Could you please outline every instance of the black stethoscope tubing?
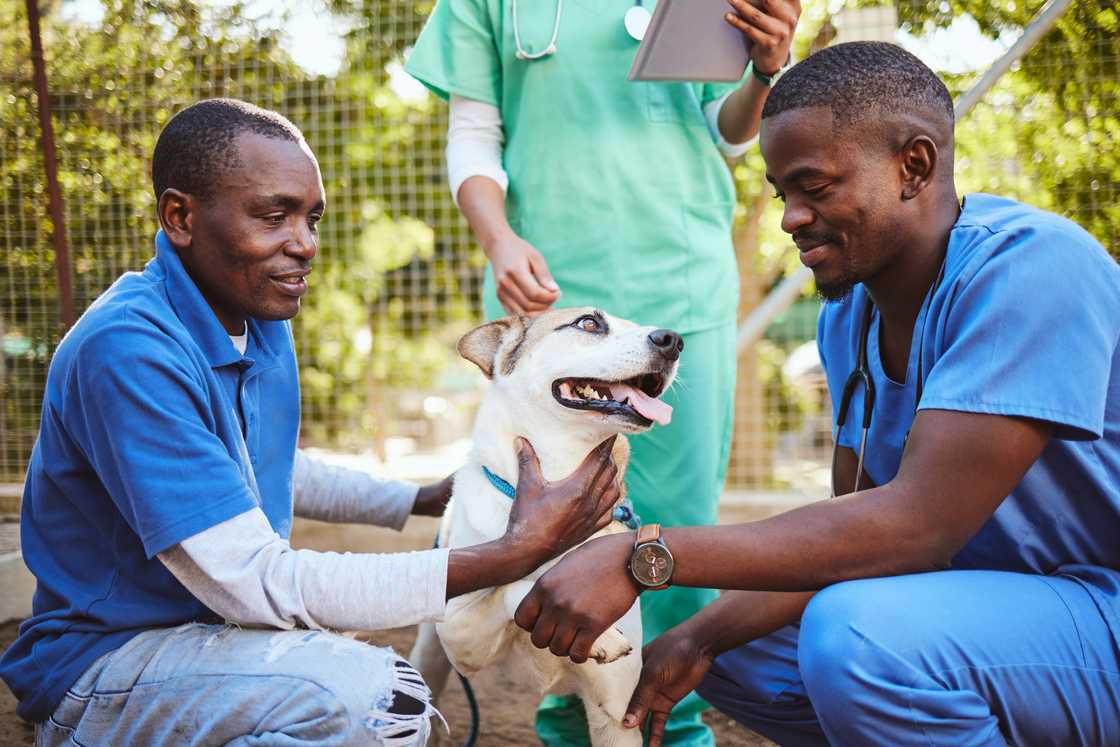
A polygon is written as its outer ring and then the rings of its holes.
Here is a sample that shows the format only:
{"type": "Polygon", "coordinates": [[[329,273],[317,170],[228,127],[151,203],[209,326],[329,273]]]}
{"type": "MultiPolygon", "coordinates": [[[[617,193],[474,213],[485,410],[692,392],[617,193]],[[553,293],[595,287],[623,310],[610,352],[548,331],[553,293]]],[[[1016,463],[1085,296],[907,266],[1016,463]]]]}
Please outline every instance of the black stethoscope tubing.
{"type": "MultiPolygon", "coordinates": [[[[852,399],[857,388],[862,384],[865,391],[856,474],[852,492],[858,491],[863,472],[868,434],[872,423],[876,389],[868,364],[868,345],[871,323],[875,307],[868,292],[864,307],[860,328],[856,367],[848,376],[843,387],[835,427],[830,476],[831,496],[836,497],[835,483],[837,459],[840,433],[846,422],[852,399]]],[[[921,399],[924,382],[923,363],[924,341],[927,319],[923,319],[919,342],[915,390],[914,412],[916,416],[921,399]]],[[[931,285],[924,303],[927,317],[932,299],[944,276],[947,259],[947,254],[942,260],[937,276],[931,285]]],[[[903,445],[904,449],[911,433],[908,428],[903,445]]]]}

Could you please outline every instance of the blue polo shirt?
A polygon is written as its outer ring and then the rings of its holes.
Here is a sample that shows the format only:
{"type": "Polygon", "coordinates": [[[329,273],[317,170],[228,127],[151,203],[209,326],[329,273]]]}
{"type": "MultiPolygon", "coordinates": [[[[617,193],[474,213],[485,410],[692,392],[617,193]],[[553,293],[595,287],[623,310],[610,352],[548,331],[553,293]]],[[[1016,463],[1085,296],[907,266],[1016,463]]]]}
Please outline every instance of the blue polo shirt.
{"type": "MultiPolygon", "coordinates": [[[[1055,434],[1041,455],[981,529],[953,559],[953,568],[1003,570],[1042,574],[1060,574],[1076,579],[1094,596],[1116,639],[1120,641],[1120,266],[1078,225],[1051,213],[992,195],[970,194],[949,236],[944,278],[924,304],[915,324],[905,382],[891,379],[882,367],[879,345],[879,314],[874,314],[867,343],[868,366],[877,391],[864,462],[868,474],[878,486],[892,481],[900,465],[905,436],[918,408],[1030,418],[1052,423],[1055,434]],[[924,378],[921,402],[915,403],[918,356],[924,378]]],[[[818,341],[836,416],[843,384],[855,366],[860,344],[859,327],[868,292],[859,284],[845,300],[825,305],[819,320],[818,341]]],[[[858,451],[864,393],[859,386],[838,443],[858,451]]]]}
{"type": "Polygon", "coordinates": [[[297,366],[288,322],[248,320],[248,350],[241,356],[161,231],[156,238],[156,256],[141,273],[126,273],[95,301],[59,345],[49,369],[39,435],[29,465],[22,505],[21,540],[25,562],[37,578],[32,617],[21,626],[19,636],[0,661],[0,675],[19,699],[18,715],[34,723],[47,719],[70,687],[97,658],[145,630],[217,618],[171,575],[155,556],[181,541],[255,507],[260,506],[279,535],[288,537],[292,518],[291,477],[300,421],[297,366]]]}

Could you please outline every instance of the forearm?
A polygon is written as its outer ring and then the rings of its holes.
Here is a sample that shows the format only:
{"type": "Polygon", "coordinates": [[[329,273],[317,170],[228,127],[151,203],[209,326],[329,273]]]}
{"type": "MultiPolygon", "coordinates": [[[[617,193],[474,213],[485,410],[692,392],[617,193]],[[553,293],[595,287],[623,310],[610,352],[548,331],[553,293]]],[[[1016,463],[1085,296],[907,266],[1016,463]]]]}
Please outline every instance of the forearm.
{"type": "Polygon", "coordinates": [[[704,653],[713,658],[727,651],[767,635],[800,619],[805,607],[815,592],[777,592],[731,591],[722,594],[720,598],[677,627],[677,632],[688,635],[704,653]]]}
{"type": "Polygon", "coordinates": [[[489,258],[491,249],[497,241],[514,234],[508,222],[505,210],[505,193],[497,182],[487,176],[470,176],[459,189],[459,203],[460,209],[484,251],[489,258]]]}
{"type": "Polygon", "coordinates": [[[913,499],[910,491],[893,482],[887,486],[814,503],[762,521],[734,526],[667,528],[663,534],[677,561],[672,582],[678,585],[730,589],[786,591],[816,590],[844,580],[944,569],[956,548],[946,538],[945,525],[913,499]]]}
{"type": "Polygon", "coordinates": [[[537,568],[544,560],[538,558],[538,554],[517,549],[509,540],[505,538],[473,546],[452,549],[448,558],[446,592],[447,599],[480,589],[500,586],[521,579],[537,568]]]}
{"type": "Polygon", "coordinates": [[[757,135],[761,118],[761,113],[770,89],[755,77],[751,75],[746,82],[730,95],[725,101],[719,112],[718,123],[720,134],[729,143],[744,143],[757,135]]]}
{"type": "Polygon", "coordinates": [[[224,619],[238,624],[288,629],[297,627],[346,630],[367,630],[397,627],[439,618],[445,604],[447,550],[386,554],[342,554],[295,550],[274,532],[261,510],[256,508],[198,534],[159,554],[159,559],[190,593],[224,619]]]}

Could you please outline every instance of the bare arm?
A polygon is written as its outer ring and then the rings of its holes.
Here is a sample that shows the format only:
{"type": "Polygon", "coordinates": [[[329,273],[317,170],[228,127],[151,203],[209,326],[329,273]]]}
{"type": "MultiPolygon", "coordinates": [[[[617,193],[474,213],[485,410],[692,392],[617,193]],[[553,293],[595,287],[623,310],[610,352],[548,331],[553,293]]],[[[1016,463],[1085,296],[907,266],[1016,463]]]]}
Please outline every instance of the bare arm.
{"type": "MultiPolygon", "coordinates": [[[[1050,439],[1051,425],[1019,418],[935,410],[919,412],[897,477],[888,484],[806,506],[766,520],[737,526],[670,528],[663,534],[677,562],[673,580],[676,585],[750,590],[811,591],[844,580],[933,570],[946,567],[954,554],[974,535],[1036,460],[1050,439]]],[[[574,615],[593,633],[600,632],[631,605],[638,592],[626,569],[631,537],[619,535],[588,542],[543,576],[519,608],[516,621],[529,630],[542,618],[554,625],[554,619],[574,615]],[[589,589],[584,579],[593,576],[603,580],[589,589]]]]}
{"type": "MultiPolygon", "coordinates": [[[[738,29],[747,37],[752,64],[758,72],[768,76],[776,74],[786,63],[801,10],[799,0],[728,0],[730,9],[726,17],[727,23],[738,29]]],[[[744,143],[757,135],[763,107],[771,88],[752,75],[747,81],[728,97],[721,108],[718,119],[720,133],[728,143],[744,143]]]]}

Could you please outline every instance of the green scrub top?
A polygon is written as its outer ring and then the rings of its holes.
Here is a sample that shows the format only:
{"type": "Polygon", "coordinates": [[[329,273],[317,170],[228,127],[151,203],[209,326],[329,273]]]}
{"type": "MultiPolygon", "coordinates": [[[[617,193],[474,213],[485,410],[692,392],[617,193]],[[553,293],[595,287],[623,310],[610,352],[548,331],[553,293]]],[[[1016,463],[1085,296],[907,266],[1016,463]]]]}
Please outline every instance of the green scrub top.
{"type": "MultiPolygon", "coordinates": [[[[511,0],[439,0],[404,68],[443,99],[453,94],[498,106],[505,130],[504,167],[511,180],[506,202],[510,227],[542,253],[563,293],[560,306],[592,305],[637,322],[693,332],[735,322],[739,278],[730,235],[735,192],[730,173],[708,129],[701,107],[735,89],[739,84],[631,82],[626,78],[639,44],[626,33],[622,19],[634,0],[564,0],[555,54],[536,61],[517,60],[511,0]]],[[[531,53],[545,48],[551,37],[558,0],[518,0],[518,29],[524,50],[531,53]]],[[[487,316],[502,316],[489,267],[484,292],[487,316]]]]}

